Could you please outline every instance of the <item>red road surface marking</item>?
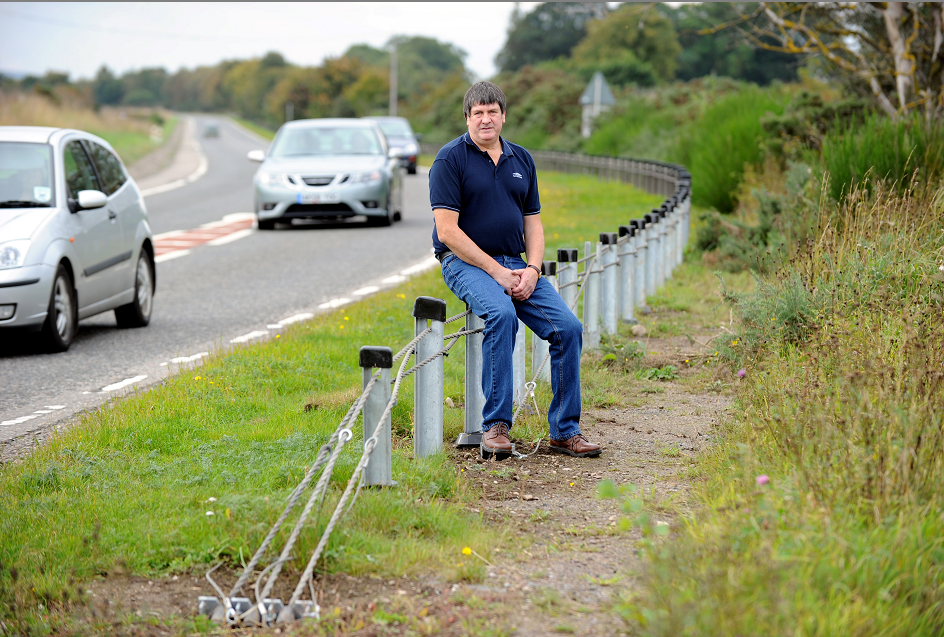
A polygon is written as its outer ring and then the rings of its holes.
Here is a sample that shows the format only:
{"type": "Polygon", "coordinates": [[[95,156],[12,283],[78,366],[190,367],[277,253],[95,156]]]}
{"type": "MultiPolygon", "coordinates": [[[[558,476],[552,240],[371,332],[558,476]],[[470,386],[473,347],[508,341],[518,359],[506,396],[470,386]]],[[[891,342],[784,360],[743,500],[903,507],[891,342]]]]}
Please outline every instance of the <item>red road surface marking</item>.
{"type": "Polygon", "coordinates": [[[155,256],[180,250],[189,249],[229,235],[252,227],[254,223],[252,219],[244,219],[210,227],[201,227],[172,236],[155,240],[155,256]]]}

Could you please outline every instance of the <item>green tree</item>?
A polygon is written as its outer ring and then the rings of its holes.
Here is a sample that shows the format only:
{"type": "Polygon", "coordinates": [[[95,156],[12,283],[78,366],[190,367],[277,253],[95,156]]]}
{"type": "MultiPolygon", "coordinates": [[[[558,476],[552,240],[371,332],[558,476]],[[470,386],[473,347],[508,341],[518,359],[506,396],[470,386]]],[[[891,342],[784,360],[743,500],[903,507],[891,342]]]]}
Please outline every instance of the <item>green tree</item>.
{"type": "Polygon", "coordinates": [[[736,20],[742,15],[756,11],[757,3],[702,3],[684,5],[674,8],[667,6],[662,8],[675,26],[681,48],[675,77],[684,81],[710,75],[725,76],[767,86],[773,79],[788,82],[797,80],[797,69],[804,62],[791,54],[754,47],[743,34],[731,29],[715,30],[717,26],[736,20]]]}
{"type": "Polygon", "coordinates": [[[677,57],[681,49],[672,23],[655,4],[624,4],[603,19],[590,22],[587,26],[587,36],[573,50],[573,60],[580,65],[596,64],[601,65],[605,64],[617,69],[621,66],[633,66],[642,69],[649,68],[658,80],[667,81],[673,79],[677,63],[677,57]],[[614,67],[613,60],[619,63],[614,67]]]}
{"type": "Polygon", "coordinates": [[[119,104],[123,96],[123,87],[121,82],[111,71],[107,66],[103,65],[98,71],[92,83],[92,93],[94,101],[98,105],[112,105],[119,104]]]}
{"type": "Polygon", "coordinates": [[[506,42],[495,58],[496,64],[502,72],[515,71],[527,65],[534,65],[544,61],[570,56],[573,49],[587,34],[587,23],[596,18],[602,18],[608,11],[606,3],[547,2],[537,6],[530,13],[522,14],[517,6],[512,14],[506,42]]]}

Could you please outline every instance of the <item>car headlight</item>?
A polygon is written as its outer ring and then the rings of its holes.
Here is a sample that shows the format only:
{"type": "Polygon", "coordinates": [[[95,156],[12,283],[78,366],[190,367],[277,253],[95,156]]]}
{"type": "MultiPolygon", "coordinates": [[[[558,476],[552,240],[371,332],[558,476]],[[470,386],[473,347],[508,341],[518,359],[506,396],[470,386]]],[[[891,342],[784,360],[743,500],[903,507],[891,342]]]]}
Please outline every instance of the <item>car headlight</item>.
{"type": "Polygon", "coordinates": [[[418,153],[418,146],[413,143],[408,143],[404,149],[407,155],[414,155],[418,153]]]}
{"type": "Polygon", "coordinates": [[[31,244],[30,240],[17,240],[0,244],[0,269],[5,269],[21,267],[23,264],[27,253],[31,244]]]}
{"type": "Polygon", "coordinates": [[[261,171],[258,174],[258,180],[261,185],[269,186],[270,185],[286,185],[287,183],[286,175],[282,173],[276,173],[261,171]]]}
{"type": "Polygon", "coordinates": [[[371,172],[353,173],[349,179],[349,183],[359,183],[380,181],[381,177],[381,171],[373,171],[371,172]]]}

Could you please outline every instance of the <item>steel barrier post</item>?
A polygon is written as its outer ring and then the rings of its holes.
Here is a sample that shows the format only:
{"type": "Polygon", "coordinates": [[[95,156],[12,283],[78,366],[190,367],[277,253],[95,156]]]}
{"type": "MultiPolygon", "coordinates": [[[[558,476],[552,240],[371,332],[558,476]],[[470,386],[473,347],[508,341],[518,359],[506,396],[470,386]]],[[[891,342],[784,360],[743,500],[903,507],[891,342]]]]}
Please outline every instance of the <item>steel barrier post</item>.
{"type": "Polygon", "coordinates": [[[526,390],[525,386],[526,380],[526,351],[525,347],[526,335],[526,328],[524,323],[519,318],[513,351],[513,401],[516,406],[520,402],[525,400],[526,390]]]}
{"type": "MultiPolygon", "coordinates": [[[[466,341],[465,368],[465,395],[464,432],[456,439],[456,446],[463,447],[470,447],[479,446],[482,438],[482,414],[485,402],[485,398],[482,386],[483,360],[482,355],[483,332],[465,336],[466,341]]],[[[484,328],[484,320],[470,312],[466,317],[465,329],[470,330],[484,328]]]]}
{"type": "MultiPolygon", "coordinates": [[[[531,370],[532,376],[537,375],[538,380],[548,383],[550,382],[550,365],[549,361],[539,371],[539,367],[543,361],[549,350],[549,342],[542,339],[532,332],[532,365],[531,370]]],[[[557,277],[557,262],[553,261],[543,261],[542,266],[542,274],[555,290],[558,290],[557,277]]]]}
{"type": "Polygon", "coordinates": [[[579,319],[579,314],[575,302],[578,296],[579,290],[577,285],[567,285],[577,281],[578,275],[577,268],[578,254],[578,250],[574,249],[559,249],[557,253],[558,264],[557,268],[558,282],[558,288],[564,302],[579,319]]]}
{"type": "Polygon", "coordinates": [[[683,240],[684,230],[683,226],[684,222],[684,217],[680,202],[677,196],[673,195],[672,201],[673,211],[676,221],[675,264],[677,266],[682,265],[684,248],[683,240]]]}
{"type": "Polygon", "coordinates": [[[646,218],[641,219],[636,219],[631,221],[631,226],[635,228],[636,252],[636,267],[634,275],[634,293],[635,305],[641,308],[646,305],[646,287],[648,264],[647,234],[646,225],[646,218]]]}
{"type": "Polygon", "coordinates": [[[584,348],[592,351],[599,349],[600,333],[599,321],[600,309],[600,275],[601,247],[598,243],[595,248],[589,240],[585,245],[584,256],[589,257],[585,262],[585,269],[590,268],[586,281],[586,290],[584,290],[584,348]]]}
{"type": "MultiPolygon", "coordinates": [[[[440,356],[415,372],[414,417],[414,458],[422,458],[442,451],[443,441],[443,419],[444,357],[440,356]]],[[[415,362],[419,363],[441,351],[444,345],[445,324],[447,308],[446,301],[431,297],[421,296],[415,300],[413,314],[415,321],[415,336],[427,330],[427,320],[431,331],[416,344],[415,362]]]]}
{"type": "Polygon", "coordinates": [[[659,278],[658,285],[660,289],[664,287],[666,282],[670,277],[670,265],[668,256],[669,252],[669,241],[670,221],[668,217],[668,212],[667,207],[664,203],[659,210],[660,220],[660,246],[661,250],[660,255],[659,278]]]}
{"type": "Polygon", "coordinates": [[[617,333],[619,317],[619,264],[617,238],[617,233],[600,233],[600,240],[602,253],[601,268],[604,268],[602,274],[601,297],[601,306],[602,324],[604,332],[612,336],[617,333]]]}
{"type": "Polygon", "coordinates": [[[646,223],[647,245],[646,282],[646,293],[647,297],[655,294],[658,288],[658,259],[661,252],[661,248],[659,244],[659,217],[656,211],[645,215],[646,223]]]}
{"type": "MultiPolygon", "coordinates": [[[[375,368],[379,368],[381,372],[380,378],[373,386],[363,407],[363,437],[365,445],[369,438],[373,435],[391,397],[390,370],[392,366],[392,350],[388,347],[379,347],[363,346],[359,353],[359,363],[363,371],[363,387],[367,386],[375,368]]],[[[384,420],[377,438],[377,442],[363,473],[366,486],[390,486],[396,483],[392,479],[391,418],[389,414],[384,420]]]]}
{"type": "Polygon", "coordinates": [[[634,227],[622,225],[619,229],[619,238],[624,239],[624,243],[617,245],[617,255],[620,261],[619,270],[619,300],[619,311],[620,317],[624,323],[637,323],[634,317],[635,293],[634,287],[635,269],[635,259],[636,253],[634,231],[634,227]]]}

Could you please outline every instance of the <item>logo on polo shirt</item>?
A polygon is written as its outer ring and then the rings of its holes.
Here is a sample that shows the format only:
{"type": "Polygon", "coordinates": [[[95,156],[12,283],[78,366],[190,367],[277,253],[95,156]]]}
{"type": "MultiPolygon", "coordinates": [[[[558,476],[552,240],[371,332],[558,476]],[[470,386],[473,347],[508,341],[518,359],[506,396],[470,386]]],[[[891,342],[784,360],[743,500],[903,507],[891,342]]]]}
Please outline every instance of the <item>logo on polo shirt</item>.
{"type": "Polygon", "coordinates": [[[513,175],[512,176],[516,178],[523,179],[522,175],[519,173],[515,172],[511,174],[513,175]]]}

